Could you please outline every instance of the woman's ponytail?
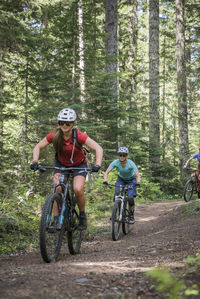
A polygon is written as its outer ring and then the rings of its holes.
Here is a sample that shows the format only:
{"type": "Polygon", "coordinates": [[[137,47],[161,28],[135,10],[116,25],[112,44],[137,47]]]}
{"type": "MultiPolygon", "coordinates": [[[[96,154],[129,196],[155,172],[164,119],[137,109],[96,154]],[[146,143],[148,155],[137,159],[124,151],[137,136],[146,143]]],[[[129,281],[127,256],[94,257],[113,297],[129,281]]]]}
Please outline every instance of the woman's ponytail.
{"type": "Polygon", "coordinates": [[[55,129],[55,130],[53,134],[53,137],[52,142],[55,150],[58,155],[61,156],[63,152],[63,133],[61,129],[59,128],[55,129]]]}

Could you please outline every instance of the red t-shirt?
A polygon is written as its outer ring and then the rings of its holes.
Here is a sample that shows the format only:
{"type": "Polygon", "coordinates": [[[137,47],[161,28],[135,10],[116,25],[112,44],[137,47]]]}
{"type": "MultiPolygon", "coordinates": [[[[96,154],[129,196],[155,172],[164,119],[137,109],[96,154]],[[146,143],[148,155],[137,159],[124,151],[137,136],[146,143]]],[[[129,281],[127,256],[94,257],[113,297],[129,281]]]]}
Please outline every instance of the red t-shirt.
{"type": "MultiPolygon", "coordinates": [[[[66,140],[64,140],[63,145],[63,153],[60,157],[60,155],[57,156],[57,158],[62,165],[70,167],[73,166],[77,166],[81,164],[82,162],[86,162],[87,160],[83,149],[81,149],[81,150],[76,147],[75,146],[74,153],[72,159],[74,163],[72,164],[70,161],[72,153],[73,148],[72,139],[72,133],[70,137],[70,138],[66,140]]],[[[84,133],[77,129],[77,139],[79,144],[82,145],[83,145],[88,137],[88,135],[84,133]]],[[[54,130],[46,136],[47,141],[50,143],[52,143],[53,134],[55,130],[54,130]]]]}

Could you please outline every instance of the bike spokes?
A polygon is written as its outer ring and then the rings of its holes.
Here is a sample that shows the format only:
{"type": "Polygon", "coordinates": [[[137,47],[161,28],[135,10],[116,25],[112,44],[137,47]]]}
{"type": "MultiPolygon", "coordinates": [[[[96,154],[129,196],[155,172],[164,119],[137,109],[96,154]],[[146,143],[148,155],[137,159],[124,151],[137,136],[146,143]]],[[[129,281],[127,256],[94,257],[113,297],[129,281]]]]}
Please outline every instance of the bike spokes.
{"type": "Polygon", "coordinates": [[[52,260],[56,260],[59,254],[62,242],[62,240],[64,232],[64,224],[60,229],[58,223],[57,224],[54,220],[55,206],[56,206],[58,213],[59,214],[60,214],[61,208],[61,200],[59,194],[53,193],[46,200],[43,208],[40,226],[40,249],[42,257],[45,262],[51,262],[52,260]]]}
{"type": "Polygon", "coordinates": [[[126,207],[125,205],[124,213],[123,217],[122,230],[125,235],[128,234],[129,230],[129,229],[130,223],[129,225],[130,217],[130,213],[126,207]]]}
{"type": "Polygon", "coordinates": [[[191,200],[192,198],[192,196],[195,190],[195,184],[193,180],[191,179],[187,181],[185,186],[184,193],[184,200],[187,202],[191,200]]]}

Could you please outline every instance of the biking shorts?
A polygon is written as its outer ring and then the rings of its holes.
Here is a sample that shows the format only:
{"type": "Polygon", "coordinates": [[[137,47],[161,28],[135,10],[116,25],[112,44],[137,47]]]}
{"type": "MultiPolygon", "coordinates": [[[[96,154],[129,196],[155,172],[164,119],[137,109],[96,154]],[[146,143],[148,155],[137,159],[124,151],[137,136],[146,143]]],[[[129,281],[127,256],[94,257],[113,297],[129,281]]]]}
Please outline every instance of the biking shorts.
{"type": "Polygon", "coordinates": [[[115,195],[119,194],[120,188],[116,186],[120,185],[125,186],[125,185],[132,186],[134,187],[132,188],[128,190],[128,195],[130,199],[131,195],[132,197],[136,197],[137,195],[137,191],[135,187],[134,189],[135,183],[136,185],[136,178],[132,178],[128,180],[125,180],[118,176],[117,180],[115,184],[116,185],[115,190],[115,195]]]}

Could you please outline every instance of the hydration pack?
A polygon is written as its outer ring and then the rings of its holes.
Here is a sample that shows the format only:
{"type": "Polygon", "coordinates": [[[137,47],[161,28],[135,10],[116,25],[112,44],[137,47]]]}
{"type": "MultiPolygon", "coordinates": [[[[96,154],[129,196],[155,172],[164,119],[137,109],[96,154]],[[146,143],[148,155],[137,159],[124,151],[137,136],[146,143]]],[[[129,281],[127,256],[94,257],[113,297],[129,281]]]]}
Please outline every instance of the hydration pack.
{"type": "Polygon", "coordinates": [[[75,147],[80,150],[83,149],[86,156],[87,153],[89,153],[89,150],[85,147],[81,145],[78,141],[78,135],[77,130],[78,129],[74,128],[72,130],[72,141],[73,147],[71,156],[70,161],[73,165],[74,161],[73,163],[73,156],[75,147]]]}

